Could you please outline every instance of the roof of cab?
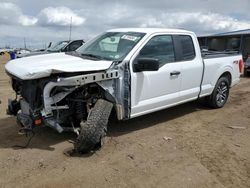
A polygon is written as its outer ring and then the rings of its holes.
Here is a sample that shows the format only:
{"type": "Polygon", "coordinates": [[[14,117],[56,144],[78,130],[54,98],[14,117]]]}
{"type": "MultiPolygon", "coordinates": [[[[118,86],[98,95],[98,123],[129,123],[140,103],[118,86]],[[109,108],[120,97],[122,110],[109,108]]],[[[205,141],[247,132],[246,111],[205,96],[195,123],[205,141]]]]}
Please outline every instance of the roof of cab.
{"type": "Polygon", "coordinates": [[[110,32],[140,32],[149,34],[158,33],[162,33],[160,32],[167,33],[183,33],[194,34],[193,32],[181,29],[177,29],[161,28],[118,28],[116,29],[112,29],[107,31],[110,32]]]}

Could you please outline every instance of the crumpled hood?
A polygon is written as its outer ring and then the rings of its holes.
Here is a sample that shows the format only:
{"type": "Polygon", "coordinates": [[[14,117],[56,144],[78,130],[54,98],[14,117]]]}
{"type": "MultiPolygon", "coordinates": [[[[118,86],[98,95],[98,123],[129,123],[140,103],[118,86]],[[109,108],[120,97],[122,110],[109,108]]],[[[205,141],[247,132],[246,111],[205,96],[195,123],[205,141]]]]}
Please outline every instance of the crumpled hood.
{"type": "Polygon", "coordinates": [[[52,73],[73,72],[97,71],[108,69],[111,65],[113,61],[97,60],[99,61],[84,59],[76,56],[68,55],[64,53],[54,53],[52,54],[40,55],[22,58],[9,61],[5,66],[6,71],[11,74],[23,80],[28,80],[41,78],[50,76],[52,73]]]}

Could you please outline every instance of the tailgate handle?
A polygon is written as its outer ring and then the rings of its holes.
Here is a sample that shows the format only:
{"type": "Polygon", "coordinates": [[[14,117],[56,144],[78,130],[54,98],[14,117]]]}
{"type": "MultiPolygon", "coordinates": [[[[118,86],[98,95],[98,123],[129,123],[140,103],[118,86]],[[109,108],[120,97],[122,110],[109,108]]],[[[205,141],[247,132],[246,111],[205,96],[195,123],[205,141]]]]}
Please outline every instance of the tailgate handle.
{"type": "Polygon", "coordinates": [[[176,76],[181,74],[181,72],[179,71],[174,71],[170,73],[170,76],[176,76]]]}

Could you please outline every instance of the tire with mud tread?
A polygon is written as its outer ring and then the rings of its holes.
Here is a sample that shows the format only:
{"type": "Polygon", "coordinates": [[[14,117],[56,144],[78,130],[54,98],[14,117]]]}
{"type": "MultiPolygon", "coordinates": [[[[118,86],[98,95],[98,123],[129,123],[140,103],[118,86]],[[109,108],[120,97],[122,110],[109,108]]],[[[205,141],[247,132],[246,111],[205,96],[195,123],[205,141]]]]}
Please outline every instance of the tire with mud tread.
{"type": "Polygon", "coordinates": [[[229,90],[230,88],[229,83],[229,79],[226,77],[221,77],[217,82],[212,94],[208,97],[208,102],[209,106],[216,109],[217,108],[222,108],[225,104],[226,103],[229,96],[229,90]]]}
{"type": "Polygon", "coordinates": [[[95,105],[90,111],[86,122],[81,123],[81,130],[79,135],[74,145],[75,151],[79,153],[87,153],[93,150],[97,145],[101,143],[102,138],[106,136],[107,128],[107,126],[110,114],[113,107],[113,104],[109,102],[102,99],[99,99],[95,104],[95,105]]]}

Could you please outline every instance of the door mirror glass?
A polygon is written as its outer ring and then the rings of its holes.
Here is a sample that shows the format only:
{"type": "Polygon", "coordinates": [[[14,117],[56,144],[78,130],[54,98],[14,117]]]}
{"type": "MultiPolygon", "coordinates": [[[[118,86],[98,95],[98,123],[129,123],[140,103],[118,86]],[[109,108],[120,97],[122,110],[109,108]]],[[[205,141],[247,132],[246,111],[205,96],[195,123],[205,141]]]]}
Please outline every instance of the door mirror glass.
{"type": "Polygon", "coordinates": [[[158,60],[159,59],[151,58],[138,58],[136,62],[134,64],[134,72],[152,71],[158,71],[160,66],[160,64],[158,60]]]}

